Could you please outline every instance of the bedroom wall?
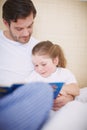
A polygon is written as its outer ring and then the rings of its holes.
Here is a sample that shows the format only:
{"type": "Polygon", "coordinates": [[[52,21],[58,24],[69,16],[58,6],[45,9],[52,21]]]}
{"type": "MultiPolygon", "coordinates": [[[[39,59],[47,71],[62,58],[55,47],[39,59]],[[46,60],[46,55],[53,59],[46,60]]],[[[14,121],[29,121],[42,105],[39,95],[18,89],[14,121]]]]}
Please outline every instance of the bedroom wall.
{"type": "MultiPolygon", "coordinates": [[[[37,9],[37,16],[35,19],[34,29],[33,34],[37,39],[42,40],[49,40],[53,41],[53,42],[61,45],[63,49],[67,59],[67,66],[75,75],[77,79],[80,86],[80,87],[84,87],[87,86],[87,45],[87,6],[87,2],[82,2],[79,0],[48,0],[50,1],[44,0],[33,0],[34,3],[37,9]]],[[[6,29],[1,21],[1,10],[0,13],[0,29],[6,29]]],[[[0,10],[2,4],[5,0],[1,0],[0,3],[0,10]]]]}

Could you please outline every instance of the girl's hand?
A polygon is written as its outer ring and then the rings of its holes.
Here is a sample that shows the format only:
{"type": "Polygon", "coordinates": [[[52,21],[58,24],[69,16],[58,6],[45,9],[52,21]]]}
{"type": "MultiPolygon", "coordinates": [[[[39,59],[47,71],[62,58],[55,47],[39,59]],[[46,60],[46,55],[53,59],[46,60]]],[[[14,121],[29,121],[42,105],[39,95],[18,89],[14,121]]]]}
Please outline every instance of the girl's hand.
{"type": "Polygon", "coordinates": [[[61,108],[69,102],[75,99],[72,97],[74,96],[70,95],[66,94],[68,95],[64,95],[64,92],[62,95],[61,92],[55,100],[54,99],[53,110],[55,111],[59,110],[61,108]]]}

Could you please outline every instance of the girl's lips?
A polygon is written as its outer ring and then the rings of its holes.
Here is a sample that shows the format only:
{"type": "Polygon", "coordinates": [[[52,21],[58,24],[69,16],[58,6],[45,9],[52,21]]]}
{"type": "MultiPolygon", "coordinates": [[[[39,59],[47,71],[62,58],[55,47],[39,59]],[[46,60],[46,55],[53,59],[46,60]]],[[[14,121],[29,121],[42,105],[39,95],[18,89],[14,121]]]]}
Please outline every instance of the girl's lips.
{"type": "Polygon", "coordinates": [[[43,75],[47,72],[43,72],[43,73],[40,74],[43,75]]]}

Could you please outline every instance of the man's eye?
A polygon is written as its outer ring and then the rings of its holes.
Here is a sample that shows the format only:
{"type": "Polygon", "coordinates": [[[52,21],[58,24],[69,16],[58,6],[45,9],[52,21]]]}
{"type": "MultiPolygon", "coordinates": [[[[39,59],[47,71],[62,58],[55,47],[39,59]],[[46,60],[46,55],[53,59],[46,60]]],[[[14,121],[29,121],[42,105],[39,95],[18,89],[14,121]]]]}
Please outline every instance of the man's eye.
{"type": "Polygon", "coordinates": [[[33,23],[32,25],[28,26],[28,30],[29,29],[33,27],[33,23]]]}
{"type": "Polygon", "coordinates": [[[33,27],[32,26],[32,25],[28,27],[28,29],[33,27]]]}
{"type": "Polygon", "coordinates": [[[16,28],[17,31],[21,31],[23,29],[19,28],[16,28]]]}

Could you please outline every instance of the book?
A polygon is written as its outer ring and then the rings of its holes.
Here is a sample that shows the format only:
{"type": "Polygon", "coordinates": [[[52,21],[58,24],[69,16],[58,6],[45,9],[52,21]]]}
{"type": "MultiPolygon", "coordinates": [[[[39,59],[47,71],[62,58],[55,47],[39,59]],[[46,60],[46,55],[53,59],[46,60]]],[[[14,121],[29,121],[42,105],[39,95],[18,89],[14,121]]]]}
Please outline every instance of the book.
{"type": "MultiPolygon", "coordinates": [[[[14,84],[9,87],[7,86],[1,87],[0,85],[0,97],[3,97],[11,93],[18,88],[24,85],[25,84],[14,84]]],[[[62,82],[57,82],[53,83],[48,83],[52,86],[53,90],[54,99],[56,99],[56,98],[61,90],[64,83],[62,82]]]]}
{"type": "Polygon", "coordinates": [[[55,82],[51,83],[48,83],[52,86],[54,94],[54,99],[56,99],[61,90],[63,85],[64,85],[64,82],[55,82]]]}
{"type": "Polygon", "coordinates": [[[23,85],[25,84],[14,84],[9,87],[7,86],[1,87],[0,85],[0,97],[6,96],[7,95],[11,93],[16,89],[22,86],[23,85]]]}

